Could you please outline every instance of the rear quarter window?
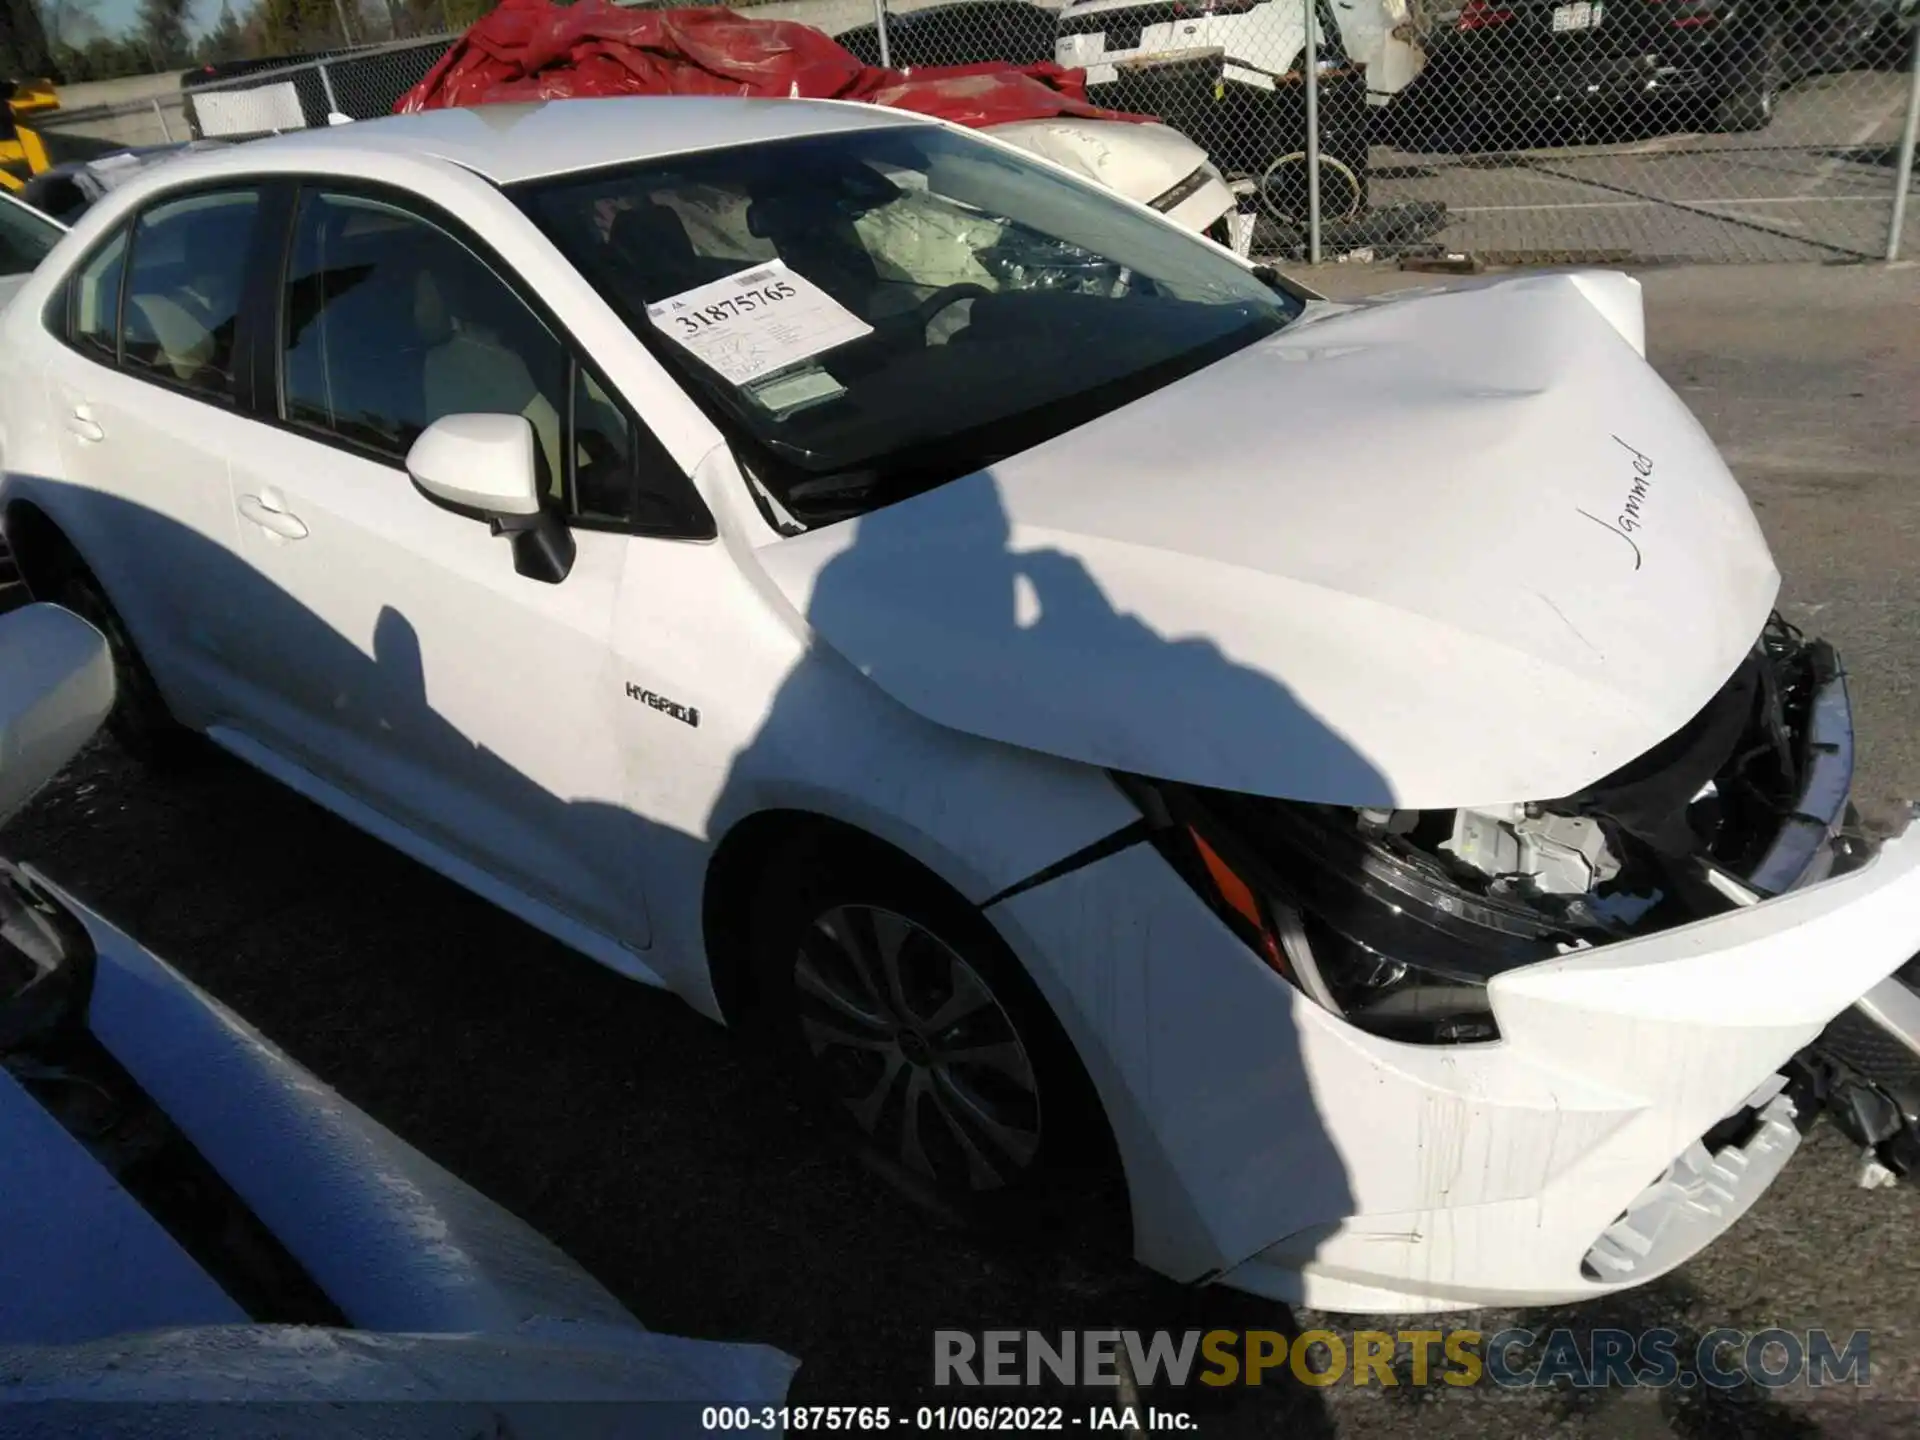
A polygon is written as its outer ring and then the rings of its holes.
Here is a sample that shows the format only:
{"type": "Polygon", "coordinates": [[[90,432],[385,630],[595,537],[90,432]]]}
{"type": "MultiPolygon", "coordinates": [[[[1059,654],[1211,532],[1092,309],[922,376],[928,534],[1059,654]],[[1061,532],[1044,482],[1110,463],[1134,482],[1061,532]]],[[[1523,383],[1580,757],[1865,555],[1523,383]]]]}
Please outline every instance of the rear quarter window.
{"type": "Polygon", "coordinates": [[[116,363],[118,351],[118,324],[126,255],[126,231],[122,229],[85,261],[71,280],[68,338],[77,349],[106,364],[116,363]]]}
{"type": "Polygon", "coordinates": [[[64,233],[61,228],[24,205],[9,201],[0,201],[0,277],[25,275],[33,271],[58,242],[64,233]]]}
{"type": "Polygon", "coordinates": [[[136,223],[121,312],[120,357],[125,367],[219,399],[232,396],[235,336],[255,218],[259,209],[258,192],[236,189],[165,200],[142,213],[136,223]]]}

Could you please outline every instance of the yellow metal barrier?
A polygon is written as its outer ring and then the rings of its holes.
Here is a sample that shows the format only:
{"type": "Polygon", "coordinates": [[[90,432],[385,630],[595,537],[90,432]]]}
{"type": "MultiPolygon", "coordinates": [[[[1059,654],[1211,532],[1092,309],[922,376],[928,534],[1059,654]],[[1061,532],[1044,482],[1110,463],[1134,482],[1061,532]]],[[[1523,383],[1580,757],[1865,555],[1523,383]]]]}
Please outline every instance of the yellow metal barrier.
{"type": "Polygon", "coordinates": [[[15,191],[21,189],[28,179],[51,167],[44,141],[34,127],[26,122],[26,117],[60,108],[54,83],[44,80],[17,83],[7,102],[8,116],[0,128],[0,187],[15,191]]]}

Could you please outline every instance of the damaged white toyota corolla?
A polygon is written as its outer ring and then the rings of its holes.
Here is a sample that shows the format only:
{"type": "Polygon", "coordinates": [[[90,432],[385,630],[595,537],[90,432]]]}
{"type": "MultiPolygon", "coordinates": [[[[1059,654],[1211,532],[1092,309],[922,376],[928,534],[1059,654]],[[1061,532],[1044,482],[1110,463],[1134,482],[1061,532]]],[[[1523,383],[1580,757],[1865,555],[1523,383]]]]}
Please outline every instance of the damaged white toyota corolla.
{"type": "Polygon", "coordinates": [[[1138,1257],[1165,1273],[1351,1311],[1564,1300],[1651,1279],[1725,1231],[1773,1178],[1823,1106],[1886,1168],[1914,1159],[1916,999],[1895,974],[1920,947],[1920,840],[1873,845],[1850,824],[1851,722],[1838,659],[1773,616],[1778,577],[1746,501],[1701,429],[1643,359],[1639,287],[1621,275],[1538,276],[1346,308],[1313,300],[1152,213],[981,136],[869,106],[657,99],[442,111],[237,147],[164,167],[89,212],[0,319],[0,512],[29,586],[97,621],[121,666],[120,736],[163,757],[192,729],[583,952],[742,1027],[855,1125],[878,1162],[934,1199],[992,1215],[1126,1208],[1138,1257]]]}

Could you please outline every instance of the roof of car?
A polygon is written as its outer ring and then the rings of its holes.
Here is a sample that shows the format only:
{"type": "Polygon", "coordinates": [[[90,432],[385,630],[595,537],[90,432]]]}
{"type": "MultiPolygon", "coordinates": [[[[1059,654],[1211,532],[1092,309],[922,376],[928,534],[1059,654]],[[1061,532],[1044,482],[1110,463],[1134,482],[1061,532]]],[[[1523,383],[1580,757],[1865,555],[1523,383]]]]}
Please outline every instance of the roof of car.
{"type": "Polygon", "coordinates": [[[372,150],[434,156],[502,184],[697,151],[816,134],[924,123],[924,117],[900,110],[848,102],[722,97],[648,96],[535,102],[443,109],[301,131],[233,147],[226,157],[236,169],[251,166],[269,147],[283,162],[290,153],[308,152],[318,169],[372,150]]]}

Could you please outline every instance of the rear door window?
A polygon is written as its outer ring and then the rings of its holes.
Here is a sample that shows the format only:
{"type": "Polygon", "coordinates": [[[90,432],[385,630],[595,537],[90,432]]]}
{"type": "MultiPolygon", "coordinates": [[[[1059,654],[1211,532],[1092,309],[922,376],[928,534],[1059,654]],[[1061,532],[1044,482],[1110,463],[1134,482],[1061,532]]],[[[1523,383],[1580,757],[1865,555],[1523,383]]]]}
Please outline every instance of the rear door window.
{"type": "Polygon", "coordinates": [[[69,329],[71,343],[85,354],[106,364],[117,362],[119,316],[126,255],[126,232],[122,230],[93,254],[79,269],[72,284],[69,329]]]}
{"type": "Polygon", "coordinates": [[[135,225],[121,316],[121,361],[125,368],[218,399],[229,400],[233,397],[235,336],[259,196],[248,190],[198,194],[162,203],[143,213],[135,225]]]}

